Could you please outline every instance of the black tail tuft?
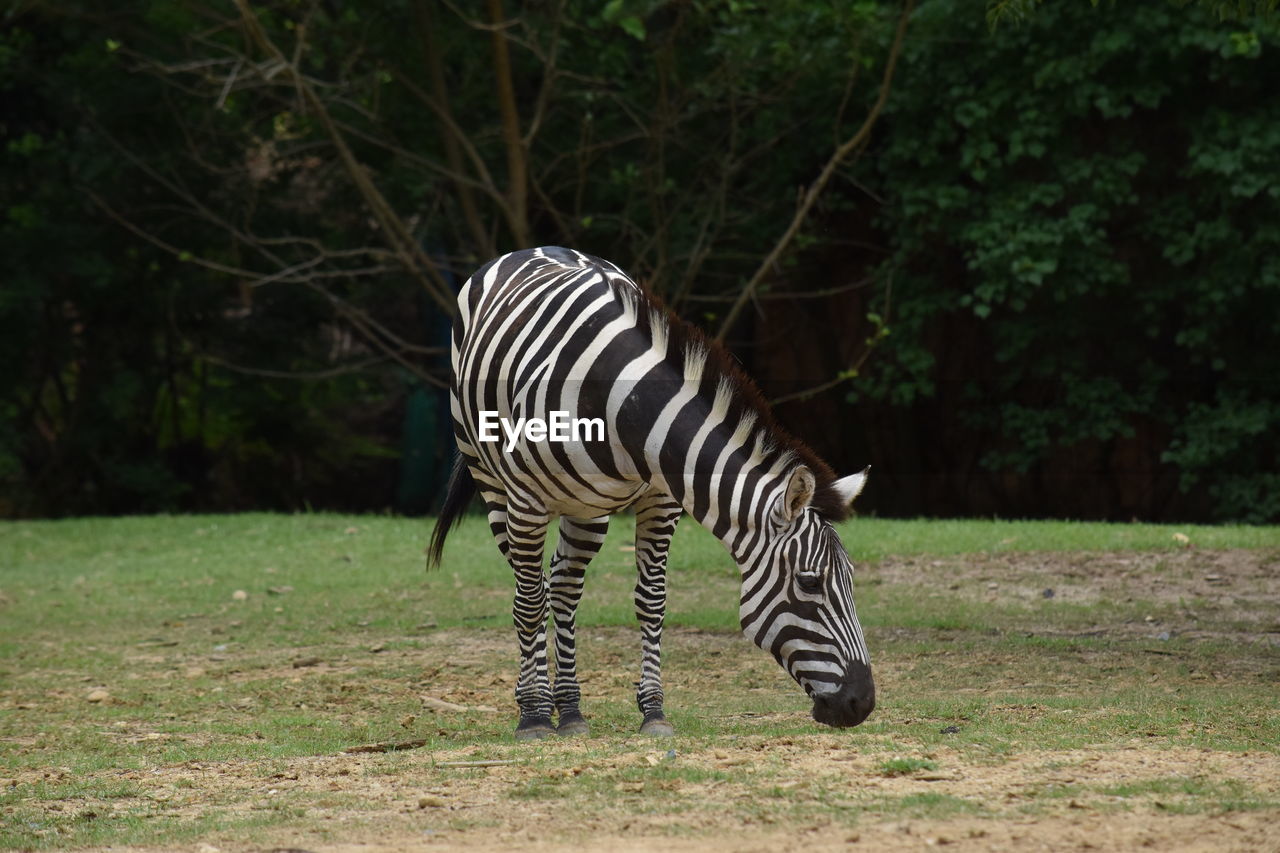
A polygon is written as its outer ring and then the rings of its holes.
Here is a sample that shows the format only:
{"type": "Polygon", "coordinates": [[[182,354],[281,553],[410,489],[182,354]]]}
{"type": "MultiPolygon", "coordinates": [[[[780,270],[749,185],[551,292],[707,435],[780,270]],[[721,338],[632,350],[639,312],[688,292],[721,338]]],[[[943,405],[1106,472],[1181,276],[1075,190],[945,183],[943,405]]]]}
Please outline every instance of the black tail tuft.
{"type": "Polygon", "coordinates": [[[460,453],[456,458],[448,484],[445,498],[436,523],[428,550],[428,569],[439,567],[445,541],[450,531],[458,522],[471,502],[477,488],[463,456],[460,453]]]}

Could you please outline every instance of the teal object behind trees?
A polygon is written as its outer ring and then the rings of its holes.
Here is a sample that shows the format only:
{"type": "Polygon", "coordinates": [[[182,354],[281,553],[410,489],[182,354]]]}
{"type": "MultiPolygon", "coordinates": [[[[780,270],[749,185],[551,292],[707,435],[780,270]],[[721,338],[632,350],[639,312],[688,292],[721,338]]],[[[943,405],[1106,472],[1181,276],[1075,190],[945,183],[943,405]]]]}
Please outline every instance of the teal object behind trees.
{"type": "Polygon", "coordinates": [[[408,514],[423,514],[431,510],[438,490],[447,478],[448,470],[439,460],[440,443],[437,438],[441,413],[439,409],[439,395],[419,384],[408,396],[406,402],[396,507],[398,511],[408,514]]]}

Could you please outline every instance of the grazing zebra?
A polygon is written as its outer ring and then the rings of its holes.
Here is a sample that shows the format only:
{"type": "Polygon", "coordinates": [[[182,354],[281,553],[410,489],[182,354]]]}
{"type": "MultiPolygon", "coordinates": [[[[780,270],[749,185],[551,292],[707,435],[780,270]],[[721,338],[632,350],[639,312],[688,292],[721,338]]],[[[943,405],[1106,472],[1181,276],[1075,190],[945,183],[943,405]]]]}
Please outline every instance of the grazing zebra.
{"type": "Polygon", "coordinates": [[[660,644],[666,606],[666,566],[669,545],[681,513],[687,512],[722,541],[741,570],[740,622],[745,635],[776,658],[813,700],[813,719],[832,726],[857,726],[874,708],[874,683],[852,593],[852,565],[830,521],[847,518],[868,471],[838,479],[811,450],[778,427],[757,389],[723,349],[674,316],[615,265],[577,251],[548,247],[509,253],[482,266],[461,290],[452,336],[452,411],[460,453],[428,552],[438,565],[445,539],[477,489],[486,503],[491,531],[516,576],[514,616],[522,659],[515,694],[519,709],[518,740],[586,732],[576,671],[575,615],[587,566],[604,542],[609,515],[634,506],[637,579],[634,602],[642,633],[642,664],[637,696],[644,734],[672,735],[663,713],[660,644]],[[550,441],[531,419],[551,420],[555,412],[604,423],[604,440],[550,441]],[[549,523],[559,516],[559,542],[546,577],[543,570],[543,546],[549,523]],[[555,682],[550,684],[546,643],[548,607],[554,620],[555,682]],[[495,441],[496,418],[506,419],[495,441]]]}

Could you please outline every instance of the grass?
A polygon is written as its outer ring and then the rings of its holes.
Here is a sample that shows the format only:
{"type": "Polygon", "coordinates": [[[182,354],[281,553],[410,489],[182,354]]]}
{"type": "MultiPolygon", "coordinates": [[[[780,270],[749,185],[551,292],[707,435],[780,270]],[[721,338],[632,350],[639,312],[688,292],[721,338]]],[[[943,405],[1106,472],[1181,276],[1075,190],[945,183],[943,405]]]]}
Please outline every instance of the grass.
{"type": "Polygon", "coordinates": [[[937,770],[937,764],[931,760],[909,757],[904,758],[893,758],[880,762],[878,769],[882,776],[900,776],[912,774],[922,770],[937,770]]]}
{"type": "Polygon", "coordinates": [[[467,519],[451,538],[441,572],[424,570],[429,522],[380,517],[248,515],[6,523],[0,526],[0,751],[0,847],[173,846],[214,838],[233,844],[270,833],[342,840],[361,826],[390,823],[465,837],[502,832],[512,819],[501,803],[569,802],[620,834],[625,817],[662,836],[716,832],[715,820],[784,827],[909,818],[933,820],[1050,813],[1071,799],[1103,812],[1138,808],[1183,814],[1277,810],[1277,796],[1240,768],[1279,768],[1280,712],[1275,584],[1280,528],[857,519],[840,530],[859,567],[857,602],[877,664],[879,710],[852,733],[821,730],[807,718],[804,697],[772,660],[736,635],[737,571],[719,544],[693,523],[682,524],[674,547],[666,670],[669,715],[679,730],[673,752],[635,734],[631,522],[620,517],[591,570],[580,618],[584,701],[596,737],[534,745],[511,743],[511,580],[481,519],[467,519]],[[1052,781],[1050,764],[1137,749],[1175,763],[1195,751],[1242,758],[1196,772],[1052,781]],[[998,788],[1004,772],[1044,782],[1006,808],[947,780],[981,776],[998,788]],[[1246,573],[1225,578],[1230,595],[1202,579],[1219,565],[1204,561],[1222,549],[1250,549],[1246,573]],[[426,750],[346,757],[347,746],[414,739],[426,750]],[[423,694],[499,711],[431,714],[420,703],[423,694]],[[1141,573],[1121,587],[1106,566],[1127,554],[1140,558],[1141,573]],[[418,809],[418,792],[433,786],[466,809],[418,809]],[[438,767],[450,759],[513,761],[488,769],[438,767]]]}

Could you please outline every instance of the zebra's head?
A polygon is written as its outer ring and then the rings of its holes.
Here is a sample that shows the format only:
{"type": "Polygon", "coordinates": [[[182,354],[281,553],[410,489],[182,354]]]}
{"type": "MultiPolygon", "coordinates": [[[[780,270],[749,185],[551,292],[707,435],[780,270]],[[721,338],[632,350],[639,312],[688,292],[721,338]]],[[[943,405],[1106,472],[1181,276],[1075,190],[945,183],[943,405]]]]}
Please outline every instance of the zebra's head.
{"type": "MultiPolygon", "coordinates": [[[[856,613],[852,589],[853,565],[832,524],[812,506],[817,486],[813,471],[802,465],[794,469],[760,521],[767,529],[761,539],[765,544],[743,578],[740,618],[744,634],[772,655],[813,700],[813,719],[834,727],[852,727],[862,722],[875,707],[875,690],[865,640],[856,613]]],[[[826,489],[848,511],[865,484],[868,470],[836,480],[826,489]]]]}

